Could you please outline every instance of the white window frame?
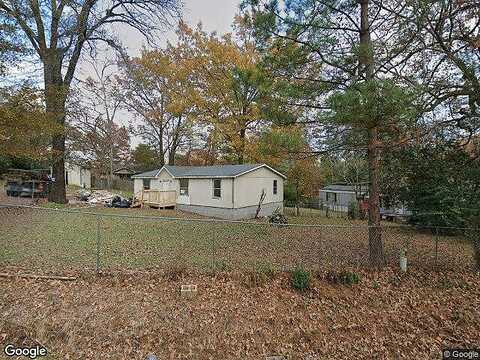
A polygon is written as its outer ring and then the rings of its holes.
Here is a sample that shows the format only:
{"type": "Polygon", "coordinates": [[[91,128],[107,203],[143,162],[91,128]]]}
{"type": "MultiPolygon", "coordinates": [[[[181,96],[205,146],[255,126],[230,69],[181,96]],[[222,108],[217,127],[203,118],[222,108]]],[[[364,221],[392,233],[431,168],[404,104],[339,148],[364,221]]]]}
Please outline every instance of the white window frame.
{"type": "Polygon", "coordinates": [[[222,183],[221,179],[212,179],[212,197],[215,199],[220,199],[222,194],[222,183]],[[215,195],[215,190],[218,189],[220,191],[220,195],[218,196],[215,195]],[[215,187],[215,182],[218,181],[220,185],[219,186],[218,188],[215,187]]]}
{"type": "Polygon", "coordinates": [[[179,180],[180,190],[180,195],[184,196],[188,196],[189,194],[189,179],[187,178],[182,178],[180,179],[179,180]],[[184,187],[182,187],[182,181],[186,182],[186,188],[184,187]]]}

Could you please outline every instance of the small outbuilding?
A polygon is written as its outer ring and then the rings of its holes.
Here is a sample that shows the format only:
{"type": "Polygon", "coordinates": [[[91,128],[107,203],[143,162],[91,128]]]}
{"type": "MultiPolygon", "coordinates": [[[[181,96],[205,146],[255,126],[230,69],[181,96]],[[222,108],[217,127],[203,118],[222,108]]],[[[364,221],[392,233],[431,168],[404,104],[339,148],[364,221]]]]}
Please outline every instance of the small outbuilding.
{"type": "Polygon", "coordinates": [[[66,185],[73,185],[88,189],[91,188],[92,182],[92,177],[90,169],[76,164],[70,163],[65,163],[65,181],[66,185]]]}
{"type": "Polygon", "coordinates": [[[131,178],[131,176],[135,174],[135,171],[126,167],[116,169],[113,173],[114,175],[121,179],[127,179],[127,180],[131,178]]]}
{"type": "Polygon", "coordinates": [[[331,184],[319,190],[319,206],[328,206],[332,210],[342,212],[348,212],[349,205],[352,203],[356,203],[361,200],[368,198],[368,185],[364,184],[353,185],[343,184],[331,184]]]}
{"type": "Polygon", "coordinates": [[[258,212],[258,216],[269,216],[277,209],[283,212],[283,183],[286,178],[283,174],[265,164],[243,164],[241,165],[190,166],[176,166],[166,165],[159,169],[132,176],[134,183],[135,198],[143,204],[164,207],[173,206],[180,210],[225,219],[237,220],[254,218],[258,212]]]}

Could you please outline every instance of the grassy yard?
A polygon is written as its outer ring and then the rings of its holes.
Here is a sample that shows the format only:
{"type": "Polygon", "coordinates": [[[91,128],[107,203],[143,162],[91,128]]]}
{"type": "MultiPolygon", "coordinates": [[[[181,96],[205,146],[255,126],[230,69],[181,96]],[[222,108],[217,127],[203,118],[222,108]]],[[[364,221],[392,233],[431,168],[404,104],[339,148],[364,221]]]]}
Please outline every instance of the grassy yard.
{"type": "MultiPolygon", "coordinates": [[[[0,244],[4,250],[0,255],[0,264],[54,271],[74,269],[94,268],[97,262],[97,254],[102,269],[146,268],[211,270],[250,269],[262,266],[278,269],[290,268],[299,265],[309,268],[355,268],[368,264],[368,230],[363,223],[348,223],[336,218],[334,224],[318,221],[315,226],[305,217],[290,218],[291,222],[306,222],[310,225],[299,224],[286,227],[272,226],[264,222],[240,223],[209,221],[198,216],[194,219],[186,219],[191,215],[171,210],[139,209],[80,208],[69,213],[52,209],[1,209],[0,244]]],[[[459,237],[447,236],[439,237],[437,247],[433,234],[420,233],[411,228],[389,226],[382,228],[388,262],[396,266],[400,249],[407,249],[411,266],[431,269],[436,265],[443,269],[472,268],[473,253],[470,243],[459,237]]]]}
{"type": "Polygon", "coordinates": [[[344,219],[322,219],[318,216],[289,217],[292,227],[276,227],[263,222],[241,223],[214,221],[172,210],[89,208],[53,208],[38,209],[0,208],[0,272],[73,274],[79,278],[71,282],[0,277],[0,336],[2,343],[33,345],[41,344],[49,350],[47,360],[74,359],[143,359],[152,352],[159,358],[206,359],[260,359],[280,354],[289,359],[397,359],[421,359],[440,358],[443,348],[475,348],[480,330],[480,278],[472,272],[472,250],[470,244],[460,237],[440,236],[437,244],[433,235],[406,227],[384,226],[383,237],[389,265],[382,271],[371,271],[363,267],[368,261],[368,230],[363,222],[351,223],[344,219]],[[292,290],[289,274],[285,270],[298,265],[311,270],[312,280],[308,290],[303,293],[292,290]],[[352,270],[361,277],[358,285],[346,286],[330,282],[326,272],[352,270]],[[409,271],[403,275],[397,269],[398,253],[401,248],[408,249],[409,271]],[[198,295],[191,298],[181,297],[179,289],[182,284],[198,284],[198,295]],[[103,276],[94,276],[98,246],[103,276]]]}

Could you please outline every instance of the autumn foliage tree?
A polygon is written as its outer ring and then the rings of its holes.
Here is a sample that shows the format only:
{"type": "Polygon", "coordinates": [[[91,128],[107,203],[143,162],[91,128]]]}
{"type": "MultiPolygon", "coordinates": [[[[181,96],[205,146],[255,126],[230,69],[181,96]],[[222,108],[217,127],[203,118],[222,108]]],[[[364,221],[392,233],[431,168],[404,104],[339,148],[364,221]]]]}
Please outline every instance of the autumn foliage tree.
{"type": "Polygon", "coordinates": [[[298,205],[303,201],[311,199],[317,196],[323,176],[316,157],[311,155],[312,150],[307,142],[304,130],[300,125],[292,125],[287,127],[275,127],[267,129],[257,139],[256,144],[251,156],[257,162],[265,162],[283,172],[287,177],[285,188],[285,199],[298,205]]]}
{"type": "Polygon", "coordinates": [[[144,50],[140,57],[131,59],[124,56],[120,62],[122,73],[118,78],[122,94],[122,104],[125,109],[134,115],[136,121],[131,127],[133,134],[140,137],[152,149],[156,152],[156,157],[159,161],[158,166],[162,166],[166,163],[173,165],[178,151],[183,148],[187,140],[193,136],[193,122],[191,116],[193,105],[189,100],[192,89],[190,85],[190,74],[179,60],[177,54],[177,48],[170,45],[167,49],[144,50]]]}
{"type": "Polygon", "coordinates": [[[62,130],[58,125],[45,115],[45,111],[42,94],[40,90],[26,85],[18,87],[13,86],[0,89],[0,154],[3,156],[25,158],[37,160],[46,160],[52,156],[52,152],[50,146],[50,138],[62,130]]]}
{"type": "Polygon", "coordinates": [[[248,154],[251,143],[249,136],[257,133],[267,122],[262,110],[270,96],[268,79],[261,67],[260,56],[253,43],[239,33],[237,37],[232,34],[227,34],[221,37],[205,33],[200,26],[194,30],[184,24],[180,24],[178,34],[179,38],[178,47],[181,62],[186,72],[191,73],[191,83],[192,89],[189,100],[194,106],[194,115],[202,124],[206,125],[217,140],[223,144],[220,150],[225,158],[231,162],[242,163],[248,160],[248,154]]]}
{"type": "MultiPolygon", "coordinates": [[[[17,39],[13,36],[9,38],[16,46],[26,45],[41,63],[43,71],[45,106],[47,115],[61,127],[65,129],[66,105],[68,95],[82,51],[88,43],[93,48],[99,41],[118,47],[118,38],[112,30],[111,24],[120,24],[130,26],[151,40],[155,31],[166,27],[172,17],[178,15],[180,4],[175,0],[129,0],[109,1],[87,0],[74,1],[0,0],[0,22],[9,26],[13,34],[18,34],[17,39]]],[[[56,179],[49,194],[49,200],[60,203],[66,203],[66,198],[64,168],[66,135],[64,131],[53,135],[51,143],[55,156],[52,161],[53,174],[56,179]]]]}

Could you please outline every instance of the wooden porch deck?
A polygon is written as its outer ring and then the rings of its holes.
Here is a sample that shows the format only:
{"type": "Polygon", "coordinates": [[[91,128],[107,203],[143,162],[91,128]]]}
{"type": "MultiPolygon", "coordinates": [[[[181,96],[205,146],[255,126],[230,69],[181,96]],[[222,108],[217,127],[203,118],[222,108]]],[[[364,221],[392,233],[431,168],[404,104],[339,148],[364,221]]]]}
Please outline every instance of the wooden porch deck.
{"type": "Polygon", "coordinates": [[[151,206],[166,207],[176,206],[176,191],[172,190],[173,191],[146,190],[143,190],[135,195],[136,200],[139,201],[140,206],[147,205],[151,206]]]}

